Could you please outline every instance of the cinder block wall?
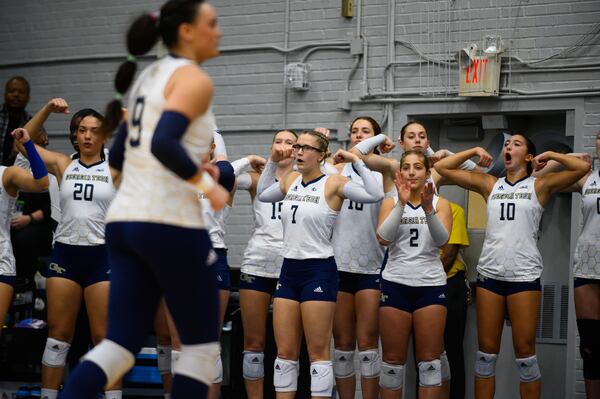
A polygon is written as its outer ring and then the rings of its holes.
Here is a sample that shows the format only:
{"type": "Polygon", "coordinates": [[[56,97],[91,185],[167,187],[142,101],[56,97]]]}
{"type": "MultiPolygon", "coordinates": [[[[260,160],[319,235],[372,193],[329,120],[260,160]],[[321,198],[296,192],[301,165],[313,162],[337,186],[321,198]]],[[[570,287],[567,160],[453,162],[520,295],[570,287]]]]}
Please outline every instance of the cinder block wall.
{"type": "MultiPolygon", "coordinates": [[[[472,42],[482,45],[483,36],[490,34],[500,35],[509,49],[510,63],[503,68],[500,87],[530,94],[560,91],[587,91],[564,99],[566,108],[584,97],[585,115],[583,123],[574,131],[576,148],[594,151],[595,134],[600,128],[600,51],[599,40],[600,2],[596,0],[464,0],[396,2],[393,18],[389,18],[390,0],[363,0],[359,18],[348,19],[340,17],[340,1],[220,0],[215,2],[224,36],[222,56],[205,64],[215,83],[214,109],[233,159],[250,152],[267,153],[271,134],[282,127],[297,128],[328,126],[339,131],[340,137],[345,135],[348,122],[361,113],[383,119],[385,105],[374,100],[360,101],[360,95],[367,93],[374,94],[391,89],[440,97],[436,92],[451,91],[457,84],[457,72],[454,66],[440,68],[434,60],[451,61],[453,53],[472,42]],[[311,65],[309,92],[297,92],[283,88],[285,62],[298,62],[303,59],[311,65]],[[346,40],[361,33],[368,42],[367,71],[362,61],[351,55],[346,40]],[[387,88],[383,84],[384,69],[389,61],[414,62],[418,64],[393,67],[387,88]],[[339,99],[346,90],[353,107],[348,111],[338,109],[339,99]],[[390,39],[395,40],[394,57],[390,57],[390,39]],[[394,38],[389,37],[389,21],[393,21],[394,38]],[[552,67],[583,65],[575,70],[552,67]],[[299,46],[307,46],[295,51],[286,51],[299,46]],[[556,55],[547,61],[535,62],[556,55]]],[[[32,85],[32,97],[28,109],[33,113],[50,98],[59,96],[68,99],[72,111],[85,107],[92,107],[102,111],[113,95],[112,80],[119,63],[126,55],[123,34],[132,18],[139,12],[159,9],[160,1],[132,1],[2,0],[0,17],[0,83],[15,75],[24,75],[32,85]]],[[[237,265],[251,229],[248,196],[239,195],[230,223],[228,239],[232,267],[237,265]]],[[[68,116],[53,116],[47,124],[54,149],[70,151],[66,137],[68,116]]],[[[388,109],[397,120],[390,134],[396,136],[404,115],[401,104],[388,109]]],[[[578,359],[576,393],[583,399],[581,363],[578,359]]],[[[486,111],[494,111],[495,100],[471,100],[486,104],[486,111]]],[[[518,110],[519,100],[515,100],[513,110],[518,110]]]]}

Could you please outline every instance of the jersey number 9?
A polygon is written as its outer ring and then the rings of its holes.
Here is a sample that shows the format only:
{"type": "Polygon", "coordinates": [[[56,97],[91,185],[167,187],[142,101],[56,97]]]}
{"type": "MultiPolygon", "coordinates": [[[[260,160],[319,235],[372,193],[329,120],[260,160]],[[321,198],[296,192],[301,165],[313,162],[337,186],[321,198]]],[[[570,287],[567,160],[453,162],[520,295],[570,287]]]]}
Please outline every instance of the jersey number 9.
{"type": "Polygon", "coordinates": [[[141,122],[142,120],[142,116],[145,104],[145,97],[137,97],[133,110],[132,114],[131,123],[134,130],[131,134],[131,137],[129,142],[132,147],[136,147],[140,145],[140,141],[142,128],[141,122]]]}

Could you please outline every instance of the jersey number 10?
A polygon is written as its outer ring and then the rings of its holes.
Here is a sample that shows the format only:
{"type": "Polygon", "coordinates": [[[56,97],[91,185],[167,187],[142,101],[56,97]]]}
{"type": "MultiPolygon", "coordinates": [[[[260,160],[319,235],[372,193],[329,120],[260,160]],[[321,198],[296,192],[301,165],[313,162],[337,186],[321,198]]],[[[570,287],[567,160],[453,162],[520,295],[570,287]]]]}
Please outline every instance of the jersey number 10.
{"type": "Polygon", "coordinates": [[[511,221],[514,220],[515,216],[515,212],[516,208],[515,203],[501,203],[501,211],[500,220],[502,221],[507,220],[511,221]]]}

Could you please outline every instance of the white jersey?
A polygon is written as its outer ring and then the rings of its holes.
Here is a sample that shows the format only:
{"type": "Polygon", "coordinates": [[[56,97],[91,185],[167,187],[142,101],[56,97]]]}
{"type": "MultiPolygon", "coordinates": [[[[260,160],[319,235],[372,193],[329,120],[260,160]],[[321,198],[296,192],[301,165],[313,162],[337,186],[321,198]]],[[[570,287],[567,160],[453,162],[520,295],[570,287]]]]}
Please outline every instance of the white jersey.
{"type": "Polygon", "coordinates": [[[535,177],[529,176],[511,184],[504,178],[499,178],[487,200],[487,225],[484,243],[477,268],[478,272],[485,277],[506,281],[515,281],[519,282],[533,281],[540,278],[543,269],[541,255],[537,246],[539,224],[544,210],[538,200],[535,190],[535,177]]]}
{"type": "Polygon", "coordinates": [[[204,198],[204,193],[198,193],[198,197],[201,203],[203,219],[204,219],[205,227],[209,234],[213,248],[217,248],[226,249],[225,236],[226,223],[231,210],[231,206],[227,205],[221,210],[217,212],[213,210],[208,199],[204,198]]]}
{"type": "Polygon", "coordinates": [[[284,199],[281,213],[283,228],[283,245],[282,254],[284,258],[295,259],[325,259],[335,255],[331,244],[332,232],[338,212],[331,209],[327,203],[325,196],[325,186],[328,176],[322,175],[318,178],[305,184],[301,181],[303,176],[299,175],[290,187],[284,199]]]}
{"type": "MultiPolygon", "coordinates": [[[[420,205],[416,207],[407,202],[399,225],[397,238],[389,246],[389,255],[386,266],[382,274],[383,279],[396,283],[411,286],[438,286],[446,284],[446,275],[440,257],[440,248],[435,245],[427,224],[425,213],[420,205]]],[[[438,198],[435,194],[433,201],[433,208],[437,207],[438,198]]]]}
{"type": "Polygon", "coordinates": [[[7,193],[3,183],[3,175],[7,167],[3,166],[0,166],[0,275],[5,276],[15,276],[16,272],[15,259],[13,254],[10,231],[10,222],[17,198],[11,196],[7,193]]]}
{"type": "Polygon", "coordinates": [[[65,170],[60,185],[60,206],[62,213],[54,238],[55,241],[65,244],[72,245],[88,246],[104,244],[105,222],[106,213],[115,194],[115,189],[112,179],[109,166],[106,160],[87,166],[78,159],[72,161],[65,170]]]}
{"type": "MultiPolygon", "coordinates": [[[[59,186],[56,178],[53,174],[48,174],[49,184],[48,190],[50,197],[51,209],[50,207],[51,213],[50,217],[58,223],[61,217],[60,202],[60,197],[59,186]]],[[[31,173],[31,168],[29,160],[26,157],[19,153],[15,160],[14,166],[17,166],[27,170],[31,173]]]]}
{"type": "Polygon", "coordinates": [[[260,201],[255,197],[253,203],[254,218],[255,224],[254,231],[244,253],[241,269],[243,273],[264,277],[273,278],[278,278],[279,276],[283,259],[281,252],[283,245],[283,228],[281,220],[281,214],[283,202],[264,203],[260,201]]]}
{"type": "MultiPolygon", "coordinates": [[[[154,132],[165,106],[164,89],[171,77],[178,68],[189,65],[196,65],[192,60],[168,56],[153,63],[145,69],[134,85],[129,102],[128,137],[126,143],[125,160],[122,173],[122,183],[107,216],[107,222],[122,221],[135,221],[159,223],[191,228],[202,228],[204,223],[197,191],[165,166],[151,153],[151,143],[154,132]]],[[[210,110],[191,122],[181,140],[182,145],[192,160],[199,164],[202,156],[208,152],[213,139],[214,118],[210,110]]]]}
{"type": "Polygon", "coordinates": [[[577,242],[574,260],[575,264],[573,273],[575,277],[593,279],[600,279],[600,170],[594,170],[587,178],[582,188],[582,230],[577,242]]]}
{"type": "MultiPolygon", "coordinates": [[[[376,235],[379,211],[381,206],[381,202],[369,204],[358,203],[345,199],[343,203],[333,231],[333,237],[332,241],[338,270],[348,272],[366,274],[379,274],[385,253],[385,248],[379,244],[376,235]]],[[[364,182],[351,163],[346,163],[340,173],[361,186],[364,182]]],[[[383,179],[380,172],[371,172],[378,179],[378,184],[383,185],[383,179]]]]}

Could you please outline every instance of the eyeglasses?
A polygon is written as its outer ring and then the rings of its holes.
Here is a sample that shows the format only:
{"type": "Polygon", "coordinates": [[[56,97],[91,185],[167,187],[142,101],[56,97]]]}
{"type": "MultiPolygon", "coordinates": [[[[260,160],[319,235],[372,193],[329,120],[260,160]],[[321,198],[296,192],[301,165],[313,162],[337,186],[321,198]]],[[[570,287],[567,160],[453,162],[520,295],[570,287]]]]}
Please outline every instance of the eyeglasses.
{"type": "Polygon", "coordinates": [[[297,152],[301,150],[304,152],[309,151],[319,152],[323,152],[322,150],[312,146],[308,145],[304,145],[296,144],[292,145],[293,152],[297,152]]]}

